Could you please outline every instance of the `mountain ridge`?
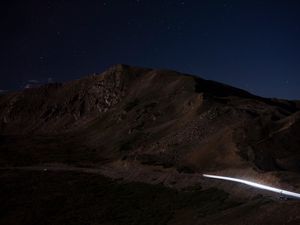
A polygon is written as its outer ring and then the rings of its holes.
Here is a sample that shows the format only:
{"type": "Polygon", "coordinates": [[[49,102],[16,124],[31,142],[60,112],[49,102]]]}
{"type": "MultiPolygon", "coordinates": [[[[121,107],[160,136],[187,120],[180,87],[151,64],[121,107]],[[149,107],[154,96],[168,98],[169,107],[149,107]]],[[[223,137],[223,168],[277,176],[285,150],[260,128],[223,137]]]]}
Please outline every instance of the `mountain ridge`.
{"type": "MultiPolygon", "coordinates": [[[[71,217],[75,213],[91,222],[90,213],[85,212],[87,204],[94,211],[94,196],[97,196],[97,207],[105,210],[98,218],[102,218],[110,214],[105,211],[108,205],[117,217],[123,218],[124,210],[119,208],[120,202],[125,209],[132,208],[130,219],[135,218],[137,204],[143,205],[140,217],[149,224],[149,216],[144,214],[144,208],[156,214],[158,208],[164,209],[164,204],[176,196],[177,201],[167,205],[168,218],[174,217],[169,224],[185,224],[189,223],[220,224],[226,217],[231,225],[244,223],[245,208],[249,210],[245,217],[249,224],[284,224],[288,218],[297,218],[299,205],[296,201],[286,202],[279,201],[277,196],[225,182],[207,180],[201,176],[205,173],[241,178],[284,189],[299,192],[300,184],[300,149],[300,106],[299,101],[263,98],[231,86],[174,71],[147,69],[122,65],[112,67],[100,74],[96,74],[63,84],[50,84],[0,96],[0,158],[1,186],[5,189],[1,196],[4,200],[3,211],[12,206],[11,215],[18,215],[24,208],[20,209],[21,203],[34,201],[43,206],[43,210],[51,215],[48,199],[56,204],[58,196],[68,196],[64,205],[68,205],[71,217]],[[143,199],[160,199],[164,196],[170,196],[148,207],[149,202],[143,199]],[[272,218],[279,211],[285,211],[284,217],[272,218]],[[257,209],[264,210],[268,207],[267,214],[257,213],[257,209]],[[73,194],[68,191],[76,188],[73,194]],[[81,200],[78,206],[78,193],[81,200]],[[90,193],[88,201],[86,192],[90,193]],[[185,199],[184,206],[181,199],[185,199]]],[[[41,208],[25,207],[32,222],[41,208]]],[[[55,216],[60,221],[65,221],[65,211],[55,216]]],[[[14,221],[9,215],[4,218],[8,221],[14,221]]],[[[157,222],[163,217],[159,215],[157,222]]]]}
{"type": "Polygon", "coordinates": [[[229,166],[238,167],[250,167],[268,171],[289,169],[298,170],[297,163],[293,162],[291,167],[286,161],[290,162],[296,159],[289,159],[289,154],[297,151],[296,146],[300,141],[294,130],[299,130],[299,102],[263,98],[231,86],[174,71],[147,69],[120,64],[110,68],[99,75],[90,76],[63,84],[49,84],[45,86],[7,95],[0,97],[0,135],[57,135],[73,138],[75,143],[83,141],[85,148],[95,151],[92,155],[98,158],[139,160],[142,164],[154,164],[172,167],[185,171],[198,171],[204,169],[225,168],[229,166]],[[285,144],[278,143],[276,138],[283,139],[285,144]],[[225,155],[225,159],[219,157],[220,152],[225,155]],[[287,144],[287,135],[292,145],[287,144]],[[268,149],[270,144],[274,150],[268,149]],[[236,161],[231,165],[230,160],[236,161]],[[210,165],[205,164],[211,160],[210,165]]]}

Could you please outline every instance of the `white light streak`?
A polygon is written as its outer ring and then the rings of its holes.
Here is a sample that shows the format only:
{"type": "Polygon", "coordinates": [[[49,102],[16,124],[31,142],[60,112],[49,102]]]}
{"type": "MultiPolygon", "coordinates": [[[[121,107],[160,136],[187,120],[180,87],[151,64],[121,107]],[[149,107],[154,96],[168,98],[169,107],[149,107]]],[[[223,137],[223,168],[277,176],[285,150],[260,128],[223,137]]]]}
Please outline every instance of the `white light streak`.
{"type": "Polygon", "coordinates": [[[204,177],[216,179],[226,180],[235,182],[244,184],[257,188],[270,191],[273,192],[280,193],[280,194],[300,199],[300,194],[298,193],[287,191],[282,189],[276,188],[270,186],[264,185],[257,183],[241,179],[234,178],[222,176],[213,175],[203,174],[204,177]]]}

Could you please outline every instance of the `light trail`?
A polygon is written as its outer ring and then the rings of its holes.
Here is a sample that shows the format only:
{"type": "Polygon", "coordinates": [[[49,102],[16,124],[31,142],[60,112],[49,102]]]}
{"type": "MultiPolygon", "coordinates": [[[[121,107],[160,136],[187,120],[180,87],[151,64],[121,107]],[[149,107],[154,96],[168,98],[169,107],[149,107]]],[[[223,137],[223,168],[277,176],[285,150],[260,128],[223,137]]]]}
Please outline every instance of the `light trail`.
{"type": "Polygon", "coordinates": [[[215,179],[226,180],[231,181],[248,185],[253,187],[278,193],[284,195],[300,199],[300,195],[299,193],[287,191],[282,189],[276,188],[270,186],[264,185],[257,183],[241,179],[233,178],[230,177],[213,175],[203,174],[203,177],[211,178],[215,179]]]}

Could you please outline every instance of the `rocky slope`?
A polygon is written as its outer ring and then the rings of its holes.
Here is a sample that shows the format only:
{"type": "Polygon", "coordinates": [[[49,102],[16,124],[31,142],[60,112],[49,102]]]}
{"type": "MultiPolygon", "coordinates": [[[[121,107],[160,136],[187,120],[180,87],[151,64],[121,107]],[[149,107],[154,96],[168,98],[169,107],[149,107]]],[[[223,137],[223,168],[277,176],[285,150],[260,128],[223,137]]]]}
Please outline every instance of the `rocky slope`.
{"type": "MultiPolygon", "coordinates": [[[[293,101],[263,98],[224,84],[173,71],[138,68],[124,65],[117,65],[100,74],[90,76],[63,84],[52,84],[0,96],[0,163],[1,167],[24,166],[44,166],[48,165],[99,168],[103,175],[116,179],[123,179],[128,182],[141,182],[151,184],[160,184],[180,190],[192,187],[199,183],[204,189],[213,186],[217,186],[235,196],[252,197],[247,189],[247,194],[243,193],[236,187],[218,182],[209,184],[198,177],[205,172],[216,173],[255,179],[295,190],[300,187],[300,135],[300,101],[293,101]]],[[[220,221],[211,217],[209,221],[220,221]]]]}
{"type": "Polygon", "coordinates": [[[219,83],[171,71],[156,70],[137,68],[117,64],[100,75],[91,76],[64,84],[53,84],[7,95],[0,97],[0,133],[7,136],[18,135],[50,135],[63,136],[65,140],[70,136],[75,143],[82,144],[83,139],[87,149],[92,149],[105,158],[136,160],[146,164],[158,164],[167,167],[175,167],[180,170],[195,171],[212,170],[236,167],[252,167],[267,171],[276,170],[289,170],[298,171],[300,153],[298,149],[300,142],[298,133],[300,120],[299,102],[260,98],[242,90],[219,83]]]}

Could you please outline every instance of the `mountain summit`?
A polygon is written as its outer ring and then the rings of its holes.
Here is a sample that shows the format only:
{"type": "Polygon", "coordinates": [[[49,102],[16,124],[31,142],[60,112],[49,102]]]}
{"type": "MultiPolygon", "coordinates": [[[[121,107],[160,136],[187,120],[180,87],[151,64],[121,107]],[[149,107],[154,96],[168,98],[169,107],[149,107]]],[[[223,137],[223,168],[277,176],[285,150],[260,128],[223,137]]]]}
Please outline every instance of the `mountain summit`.
{"type": "MultiPolygon", "coordinates": [[[[133,183],[129,192],[135,190],[143,196],[142,190],[149,190],[144,198],[148,199],[150,193],[167,193],[167,203],[171,199],[189,199],[186,190],[194,196],[184,207],[180,202],[178,210],[187,206],[189,211],[175,211],[179,221],[185,222],[184,218],[188,217],[191,225],[200,219],[196,216],[189,217],[187,212],[196,213],[204,209],[201,204],[216,204],[209,208],[224,210],[237,204],[228,205],[228,195],[238,199],[245,198],[252,204],[256,204],[262,207],[267,203],[256,196],[257,191],[249,191],[230,184],[207,181],[202,178],[202,173],[207,173],[254,179],[263,182],[270,182],[282,187],[295,188],[300,186],[300,152],[300,106],[299,101],[293,101],[263,98],[231,86],[190,75],[168,70],[147,69],[117,64],[100,74],[95,74],[73,81],[62,84],[54,83],[17,92],[0,95],[0,166],[6,168],[22,168],[26,171],[36,170],[72,173],[80,173],[77,178],[64,175],[65,179],[76,186],[92,182],[94,178],[85,180],[82,174],[96,174],[130,183],[137,182],[149,185],[163,185],[165,189],[161,192],[159,188],[152,192],[155,186],[137,186],[133,183]],[[213,187],[219,191],[198,192],[198,189],[209,190],[213,187]],[[189,208],[191,203],[197,205],[198,209],[189,208]]],[[[278,210],[286,210],[286,205],[278,205],[268,202],[269,211],[264,218],[250,210],[249,225],[269,221],[278,210]]],[[[120,184],[102,180],[99,189],[107,187],[112,190],[118,205],[121,199],[129,199],[116,188],[120,184]]],[[[247,206],[243,205],[230,212],[230,224],[241,224],[237,215],[247,206]]],[[[57,183],[48,183],[57,178],[51,173],[42,176],[44,180],[41,185],[47,184],[57,190],[57,183]]],[[[23,173],[13,180],[9,180],[0,186],[11,184],[16,187],[16,180],[23,179],[23,173]]],[[[290,218],[299,212],[297,207],[284,214],[290,218]]],[[[103,195],[99,201],[110,202],[114,197],[103,195]]],[[[80,215],[88,216],[80,205],[75,211],[82,210],[80,215]]],[[[121,187],[126,191],[127,184],[122,183],[121,187]]],[[[29,181],[25,180],[21,182],[26,186],[29,181]]],[[[214,221],[214,217],[209,217],[208,221],[214,221]]],[[[39,191],[38,197],[45,198],[39,191]]],[[[165,201],[158,205],[164,207],[165,201]]],[[[209,215],[215,211],[207,210],[209,215]]],[[[34,175],[29,179],[36,180],[34,175]]],[[[38,213],[28,212],[34,215],[38,213]]]]}
{"type": "Polygon", "coordinates": [[[291,154],[296,152],[300,142],[297,132],[299,128],[299,102],[262,98],[237,88],[216,82],[189,75],[167,70],[159,70],[140,68],[120,64],[112,67],[98,75],[93,75],[63,84],[50,84],[39,87],[5,95],[0,97],[0,133],[4,135],[39,135],[72,136],[73,142],[83,142],[87,149],[93,149],[95,155],[114,160],[119,158],[136,159],[143,163],[160,165],[193,171],[208,170],[231,167],[246,167],[257,168],[269,171],[283,169],[300,170],[297,165],[297,156],[291,154]]]}

